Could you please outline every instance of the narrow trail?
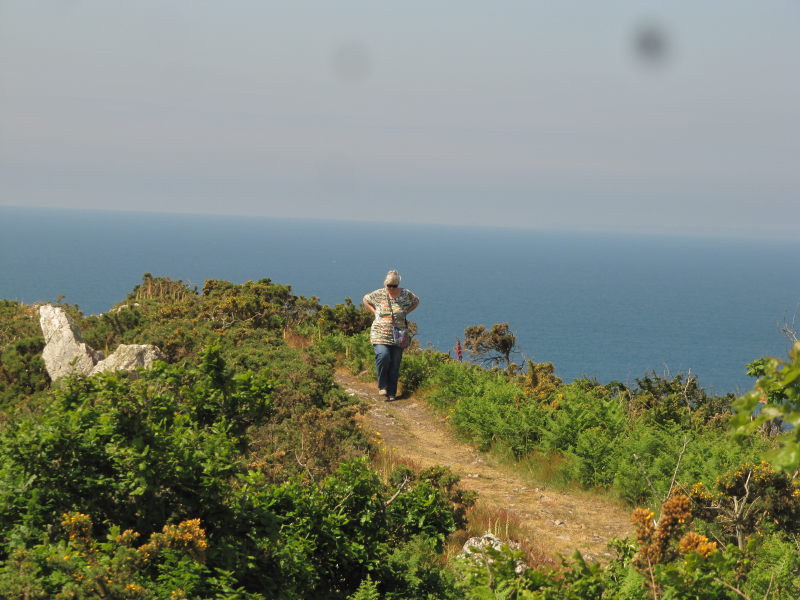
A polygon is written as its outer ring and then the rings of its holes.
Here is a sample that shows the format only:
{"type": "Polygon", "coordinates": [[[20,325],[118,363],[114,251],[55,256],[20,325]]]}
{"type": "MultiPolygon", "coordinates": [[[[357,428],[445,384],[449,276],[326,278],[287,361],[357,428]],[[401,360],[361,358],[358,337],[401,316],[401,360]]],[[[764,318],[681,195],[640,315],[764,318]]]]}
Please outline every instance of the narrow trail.
{"type": "Polygon", "coordinates": [[[420,466],[446,465],[461,477],[461,487],[478,492],[480,502],[492,507],[504,509],[519,519],[522,530],[529,536],[529,543],[545,554],[569,556],[577,549],[589,560],[603,560],[611,556],[606,545],[611,538],[627,536],[631,531],[630,510],[586,493],[569,493],[534,484],[500,465],[491,456],[457,440],[446,421],[423,402],[411,397],[387,403],[378,395],[373,384],[368,384],[345,372],[337,372],[336,379],[346,392],[364,399],[370,408],[361,418],[364,426],[378,435],[395,454],[420,466]]]}

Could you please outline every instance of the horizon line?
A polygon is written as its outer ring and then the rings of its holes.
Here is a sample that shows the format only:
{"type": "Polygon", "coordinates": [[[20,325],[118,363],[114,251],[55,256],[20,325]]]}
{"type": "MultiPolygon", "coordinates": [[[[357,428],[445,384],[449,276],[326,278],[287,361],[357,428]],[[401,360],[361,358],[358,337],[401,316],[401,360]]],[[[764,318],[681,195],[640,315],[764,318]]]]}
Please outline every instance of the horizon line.
{"type": "Polygon", "coordinates": [[[127,208],[68,207],[63,206],[0,204],[0,209],[12,209],[36,211],[52,211],[161,216],[180,216],[210,218],[245,219],[262,219],[266,220],[339,224],[345,223],[370,225],[415,226],[427,228],[474,229],[524,233],[613,236],[621,235],[633,238],[654,237],[665,239],[693,239],[800,244],[800,237],[788,234],[752,233],[735,230],[702,231],[694,229],[670,230],[567,228],[558,227],[540,228],[526,226],[458,223],[426,222],[407,220],[387,221],[353,218],[319,218],[300,216],[281,216],[247,212],[228,213],[206,212],[196,212],[181,210],[139,210],[127,208]]]}

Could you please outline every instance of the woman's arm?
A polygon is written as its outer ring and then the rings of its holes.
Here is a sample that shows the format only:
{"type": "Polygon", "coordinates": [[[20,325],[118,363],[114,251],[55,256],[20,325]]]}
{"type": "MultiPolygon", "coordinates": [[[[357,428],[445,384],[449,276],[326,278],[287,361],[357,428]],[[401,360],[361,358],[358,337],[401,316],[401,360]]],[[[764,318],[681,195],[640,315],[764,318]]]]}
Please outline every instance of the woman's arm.
{"type": "Polygon", "coordinates": [[[412,302],[408,309],[406,310],[406,314],[408,314],[415,310],[419,305],[419,299],[414,293],[409,290],[406,291],[410,294],[412,301],[412,302]]]}
{"type": "Polygon", "coordinates": [[[373,316],[376,316],[376,310],[375,306],[368,301],[368,295],[365,295],[362,301],[363,305],[371,312],[372,312],[373,316]]]}

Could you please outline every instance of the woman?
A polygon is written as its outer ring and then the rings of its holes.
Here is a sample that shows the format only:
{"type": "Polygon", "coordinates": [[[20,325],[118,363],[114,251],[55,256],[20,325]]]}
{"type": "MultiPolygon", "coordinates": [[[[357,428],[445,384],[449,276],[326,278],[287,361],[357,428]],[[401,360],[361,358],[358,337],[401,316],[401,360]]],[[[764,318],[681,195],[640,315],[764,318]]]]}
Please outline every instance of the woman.
{"type": "Polygon", "coordinates": [[[413,292],[399,287],[401,277],[397,270],[389,270],[385,278],[384,287],[365,295],[363,299],[364,306],[373,313],[374,319],[370,333],[370,341],[375,349],[377,378],[379,395],[384,396],[390,401],[396,398],[398,381],[403,350],[394,340],[393,327],[408,328],[406,316],[418,307],[419,299],[413,292]]]}

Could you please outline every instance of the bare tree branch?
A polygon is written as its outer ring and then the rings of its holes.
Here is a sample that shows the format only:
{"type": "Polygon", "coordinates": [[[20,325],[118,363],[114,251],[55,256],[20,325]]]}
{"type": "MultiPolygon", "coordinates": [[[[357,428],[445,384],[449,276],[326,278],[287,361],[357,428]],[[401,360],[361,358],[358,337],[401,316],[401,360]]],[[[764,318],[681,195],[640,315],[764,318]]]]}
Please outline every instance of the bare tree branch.
{"type": "Polygon", "coordinates": [[[654,497],[658,496],[657,492],[651,480],[650,479],[646,469],[643,464],[639,456],[635,453],[633,453],[633,457],[637,462],[641,470],[646,481],[652,492],[654,497]]]}
{"type": "Polygon", "coordinates": [[[306,471],[312,482],[316,482],[313,474],[309,467],[307,466],[307,462],[303,463],[299,456],[305,453],[304,444],[304,438],[301,434],[300,443],[300,454],[295,450],[294,454],[297,464],[306,471]]]}
{"type": "Polygon", "coordinates": [[[738,595],[745,600],[751,600],[749,596],[745,595],[742,591],[737,588],[718,578],[714,578],[714,581],[724,586],[734,592],[738,595]]]}
{"type": "Polygon", "coordinates": [[[662,501],[662,504],[668,500],[671,495],[673,489],[675,484],[676,479],[682,459],[684,455],[688,445],[688,436],[684,436],[684,441],[682,449],[679,454],[670,485],[668,490],[665,496],[662,501]]]}
{"type": "Polygon", "coordinates": [[[353,491],[351,491],[333,508],[332,512],[335,512],[339,510],[349,498],[353,495],[353,491]]]}
{"type": "Polygon", "coordinates": [[[691,409],[692,408],[688,393],[689,388],[693,380],[691,373],[691,369],[688,369],[686,383],[682,391],[687,407],[687,408],[691,409]]]}
{"type": "Polygon", "coordinates": [[[790,323],[787,317],[784,317],[784,321],[780,331],[785,334],[789,339],[793,343],[800,341],[798,337],[797,321],[798,317],[798,312],[800,312],[800,304],[799,307],[795,312],[790,323]]]}
{"type": "Polygon", "coordinates": [[[386,507],[393,503],[406,486],[410,481],[410,477],[405,477],[396,491],[393,495],[385,504],[386,507]]]}
{"type": "Polygon", "coordinates": [[[650,576],[651,582],[651,589],[653,596],[654,600],[659,600],[658,593],[658,587],[654,577],[654,573],[653,566],[650,560],[649,555],[647,559],[648,563],[648,572],[650,576]]]}

